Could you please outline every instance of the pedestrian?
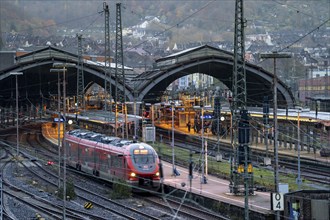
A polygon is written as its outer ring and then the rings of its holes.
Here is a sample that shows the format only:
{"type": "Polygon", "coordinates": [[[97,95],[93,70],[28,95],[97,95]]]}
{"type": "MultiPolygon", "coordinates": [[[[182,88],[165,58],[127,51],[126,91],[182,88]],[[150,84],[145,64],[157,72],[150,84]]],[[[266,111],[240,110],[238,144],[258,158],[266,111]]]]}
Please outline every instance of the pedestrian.
{"type": "Polygon", "coordinates": [[[187,126],[189,134],[190,133],[191,125],[190,121],[188,121],[187,126]]]}

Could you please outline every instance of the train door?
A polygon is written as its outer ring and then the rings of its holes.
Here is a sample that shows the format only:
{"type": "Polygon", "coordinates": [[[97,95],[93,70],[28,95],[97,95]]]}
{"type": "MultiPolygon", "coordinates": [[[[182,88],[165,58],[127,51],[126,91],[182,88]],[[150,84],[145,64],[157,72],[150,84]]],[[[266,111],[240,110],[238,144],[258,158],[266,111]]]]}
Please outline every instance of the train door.
{"type": "Polygon", "coordinates": [[[104,174],[104,173],[107,174],[108,168],[108,162],[109,158],[108,157],[108,153],[106,151],[102,150],[102,147],[98,145],[98,151],[99,157],[98,155],[99,160],[98,167],[100,168],[98,168],[100,172],[104,174]]]}
{"type": "Polygon", "coordinates": [[[118,155],[119,163],[119,167],[121,175],[120,178],[122,179],[126,179],[126,160],[124,156],[122,155],[118,155]]]}
{"type": "Polygon", "coordinates": [[[99,155],[100,157],[98,150],[95,148],[94,148],[91,157],[92,155],[93,160],[92,158],[93,162],[93,175],[99,176],[99,168],[98,163],[99,165],[99,155]]]}
{"type": "Polygon", "coordinates": [[[123,155],[117,155],[119,154],[115,155],[114,155],[112,159],[112,168],[111,173],[119,179],[123,179],[125,173],[123,168],[124,166],[123,161],[123,157],[124,159],[123,155]]]}
{"type": "Polygon", "coordinates": [[[124,178],[128,178],[128,174],[127,161],[125,157],[123,157],[123,174],[124,178]]]}
{"type": "Polygon", "coordinates": [[[95,149],[95,157],[94,161],[95,167],[95,174],[96,176],[100,176],[100,172],[104,172],[105,171],[104,167],[105,167],[106,154],[103,150],[96,148],[95,149]]]}
{"type": "Polygon", "coordinates": [[[109,152],[107,155],[108,160],[107,161],[107,174],[111,175],[109,174],[111,174],[111,165],[112,161],[111,163],[112,160],[111,155],[109,152]]]}
{"type": "Polygon", "coordinates": [[[81,168],[82,160],[82,148],[79,143],[77,147],[77,153],[76,151],[77,155],[77,161],[76,159],[77,163],[77,168],[80,172],[81,168]]]}
{"type": "Polygon", "coordinates": [[[85,158],[84,156],[86,163],[86,168],[87,168],[86,172],[91,173],[93,174],[94,166],[94,153],[95,149],[92,146],[87,148],[87,147],[84,146],[85,152],[85,158]]]}
{"type": "Polygon", "coordinates": [[[67,141],[67,146],[68,144],[67,151],[67,155],[68,163],[69,165],[77,168],[76,166],[78,159],[77,152],[78,154],[78,144],[77,144],[74,142],[67,141]]]}
{"type": "Polygon", "coordinates": [[[83,144],[79,143],[78,150],[78,162],[80,170],[81,170],[81,167],[87,166],[88,162],[88,150],[83,144]]]}

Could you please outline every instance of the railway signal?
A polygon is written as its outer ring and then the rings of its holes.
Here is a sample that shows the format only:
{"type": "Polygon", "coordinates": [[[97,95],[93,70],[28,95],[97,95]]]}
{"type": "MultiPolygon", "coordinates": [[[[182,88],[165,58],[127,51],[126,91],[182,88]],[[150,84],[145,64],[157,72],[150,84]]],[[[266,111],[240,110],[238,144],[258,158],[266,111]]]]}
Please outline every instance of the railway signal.
{"type": "Polygon", "coordinates": [[[46,165],[52,166],[53,164],[54,166],[54,161],[48,161],[46,165]]]}

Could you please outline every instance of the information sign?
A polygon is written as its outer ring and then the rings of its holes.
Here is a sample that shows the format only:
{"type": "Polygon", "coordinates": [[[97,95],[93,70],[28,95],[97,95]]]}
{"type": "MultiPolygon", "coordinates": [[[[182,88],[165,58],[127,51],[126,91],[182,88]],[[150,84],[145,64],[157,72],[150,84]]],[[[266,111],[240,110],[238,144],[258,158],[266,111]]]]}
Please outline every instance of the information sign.
{"type": "Polygon", "coordinates": [[[284,209],[284,197],[282,193],[271,193],[271,209],[275,211],[283,211],[284,209]]]}

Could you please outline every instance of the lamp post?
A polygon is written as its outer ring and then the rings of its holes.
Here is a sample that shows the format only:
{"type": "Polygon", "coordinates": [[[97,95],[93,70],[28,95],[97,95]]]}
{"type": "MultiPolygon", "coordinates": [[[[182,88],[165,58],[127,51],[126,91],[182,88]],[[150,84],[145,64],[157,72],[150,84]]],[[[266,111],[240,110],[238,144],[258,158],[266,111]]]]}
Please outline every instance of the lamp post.
{"type": "MultiPolygon", "coordinates": [[[[137,104],[139,104],[139,105],[143,103],[139,101],[136,101],[134,97],[134,101],[135,102],[124,102],[127,104],[133,104],[133,108],[134,120],[134,138],[137,138],[137,104]]],[[[127,114],[127,109],[126,112],[127,114]]]]}
{"type": "Polygon", "coordinates": [[[137,121],[136,114],[136,101],[134,96],[134,104],[133,108],[135,109],[133,109],[134,115],[134,139],[138,138],[137,137],[137,124],[136,119],[137,121]]]}
{"type": "Polygon", "coordinates": [[[297,119],[298,127],[297,144],[298,160],[298,176],[296,180],[298,186],[298,190],[302,189],[301,188],[301,182],[302,182],[301,178],[300,163],[300,153],[301,149],[300,138],[300,114],[301,108],[298,107],[297,112],[298,116],[297,119]]]}
{"type": "Polygon", "coordinates": [[[172,176],[176,176],[175,158],[174,140],[174,102],[171,102],[171,108],[172,124],[172,144],[171,142],[172,148],[172,176]]]}
{"type": "MultiPolygon", "coordinates": [[[[63,139],[62,143],[63,151],[63,219],[66,219],[66,152],[65,139],[66,119],[66,74],[67,68],[72,67],[76,67],[76,65],[72,63],[55,63],[54,62],[53,67],[57,69],[51,69],[50,72],[58,72],[56,73],[62,72],[63,74],[63,114],[64,118],[63,125],[63,139]]],[[[59,151],[59,163],[61,162],[60,157],[60,148],[59,151]]],[[[59,115],[59,119],[60,121],[60,117],[59,115]]]]}
{"type": "Polygon", "coordinates": [[[202,103],[200,104],[201,110],[201,129],[202,135],[201,133],[202,137],[202,168],[201,172],[202,172],[200,183],[201,181],[201,184],[206,184],[207,182],[206,183],[205,170],[205,151],[204,134],[204,103],[202,103]]]}
{"type": "Polygon", "coordinates": [[[2,173],[0,173],[0,200],[1,204],[0,209],[0,219],[3,219],[3,183],[2,185],[3,181],[2,173]]]}
{"type": "MultiPolygon", "coordinates": [[[[277,111],[277,84],[276,65],[276,59],[279,58],[291,58],[291,54],[280,53],[274,52],[275,53],[260,54],[260,58],[265,58],[265,59],[269,58],[273,58],[274,62],[274,67],[273,65],[274,70],[273,87],[273,94],[274,104],[273,108],[274,128],[274,155],[275,165],[274,169],[275,179],[275,192],[278,193],[279,191],[279,180],[278,161],[278,145],[277,141],[278,137],[278,133],[277,128],[278,130],[277,111]]],[[[276,211],[276,219],[278,220],[280,219],[280,215],[279,211],[276,211]]]]}
{"type": "Polygon", "coordinates": [[[221,124],[225,119],[224,117],[219,115],[217,118],[217,152],[216,161],[220,162],[221,160],[222,162],[222,154],[220,154],[220,142],[221,128],[221,124]]]}
{"type": "Polygon", "coordinates": [[[16,132],[17,136],[16,145],[16,151],[17,149],[16,156],[17,158],[15,159],[18,159],[19,153],[19,118],[18,101],[18,81],[17,76],[19,75],[23,75],[23,72],[11,72],[10,75],[15,75],[16,87],[16,132]]]}
{"type": "Polygon", "coordinates": [[[61,119],[61,103],[60,99],[61,95],[60,84],[60,73],[64,72],[63,71],[62,69],[50,69],[50,72],[55,72],[57,73],[58,81],[58,118],[57,116],[58,122],[57,120],[58,126],[58,131],[57,129],[58,135],[58,162],[59,160],[58,167],[58,177],[59,175],[58,184],[58,188],[60,188],[61,184],[61,162],[61,143],[60,139],[61,139],[60,135],[61,131],[60,125],[61,119]]]}

